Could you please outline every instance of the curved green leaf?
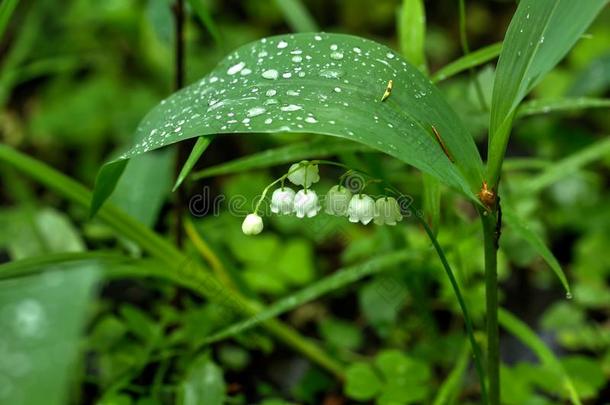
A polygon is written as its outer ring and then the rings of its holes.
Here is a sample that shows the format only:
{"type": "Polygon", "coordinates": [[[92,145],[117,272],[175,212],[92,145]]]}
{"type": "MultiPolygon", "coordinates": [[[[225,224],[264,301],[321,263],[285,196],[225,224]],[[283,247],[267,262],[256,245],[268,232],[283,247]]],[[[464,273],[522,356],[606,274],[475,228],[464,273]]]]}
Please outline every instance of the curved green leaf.
{"type": "Polygon", "coordinates": [[[473,191],[479,188],[482,178],[482,163],[473,140],[456,114],[449,106],[438,89],[416,69],[387,47],[362,38],[345,35],[320,33],[288,35],[268,38],[247,45],[230,54],[206,77],[163,101],[148,114],[137,129],[135,146],[116,160],[105,165],[98,176],[91,208],[94,214],[111,192],[125,160],[143,153],[193,137],[220,133],[285,132],[308,132],[341,137],[362,143],[393,156],[430,174],[476,201],[473,191]],[[439,131],[454,163],[445,153],[431,130],[432,125],[439,131]],[[393,80],[393,92],[385,102],[380,101],[389,80],[393,80]]]}
{"type": "Polygon", "coordinates": [[[498,319],[503,328],[516,337],[534,352],[544,365],[554,370],[562,375],[563,388],[566,390],[573,405],[581,405],[581,401],[575,388],[574,384],[559,360],[555,355],[536,334],[523,322],[509,312],[502,308],[498,308],[498,319]]]}
{"type": "Polygon", "coordinates": [[[498,56],[502,48],[502,43],[495,43],[482,48],[481,48],[458,59],[452,62],[440,69],[432,75],[432,81],[435,83],[442,81],[456,74],[492,60],[498,56]]]}
{"type": "Polygon", "coordinates": [[[312,158],[322,158],[338,154],[343,152],[372,151],[367,146],[352,142],[346,142],[342,140],[330,139],[326,138],[313,141],[309,141],[291,144],[270,149],[226,162],[199,171],[192,174],[194,180],[216,176],[269,167],[276,165],[291,163],[312,158]]]}
{"type": "Polygon", "coordinates": [[[606,0],[575,1],[571,0],[521,0],[508,29],[497,67],[493,91],[491,112],[488,163],[488,179],[491,186],[495,186],[498,180],[511,126],[517,107],[530,90],[542,80],[543,76],[551,70],[567,53],[594,19],[597,14],[607,2],[606,0]]]}
{"type": "Polygon", "coordinates": [[[539,236],[527,226],[527,224],[520,219],[515,212],[514,212],[505,205],[503,208],[503,218],[505,221],[514,232],[530,244],[551,268],[559,279],[567,293],[565,294],[571,294],[571,292],[569,284],[561,266],[553,254],[547,247],[539,236]]]}

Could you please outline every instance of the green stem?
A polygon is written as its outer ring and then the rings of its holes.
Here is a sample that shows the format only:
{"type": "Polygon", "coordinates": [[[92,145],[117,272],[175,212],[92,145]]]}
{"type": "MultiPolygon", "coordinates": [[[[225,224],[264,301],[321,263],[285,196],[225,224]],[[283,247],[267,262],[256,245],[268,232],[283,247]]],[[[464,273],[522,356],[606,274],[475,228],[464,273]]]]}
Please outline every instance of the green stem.
{"type": "MultiPolygon", "coordinates": [[[[165,277],[196,292],[212,301],[217,302],[235,312],[247,316],[253,316],[265,308],[262,305],[246,298],[227,288],[204,268],[185,255],[169,242],[112,204],[106,204],[100,210],[97,217],[115,230],[119,234],[134,241],[153,257],[163,262],[168,268],[165,277]]],[[[0,145],[0,161],[4,161],[49,188],[84,207],[88,207],[91,200],[91,192],[79,183],[41,162],[5,145],[0,145]]],[[[343,380],[343,365],[332,358],[315,344],[299,335],[295,330],[279,321],[268,322],[262,325],[280,341],[300,352],[341,380],[343,380]]]]}
{"type": "Polygon", "coordinates": [[[496,213],[480,210],[480,214],[483,230],[485,262],[486,313],[487,317],[486,325],[487,331],[487,370],[489,381],[489,396],[491,405],[499,405],[500,401],[500,381],[499,370],[500,366],[499,345],[498,316],[498,288],[497,265],[497,250],[498,246],[497,219],[496,213]]]}
{"type": "Polygon", "coordinates": [[[483,404],[490,404],[497,405],[499,404],[489,403],[485,381],[485,374],[482,366],[480,349],[475,339],[473,324],[471,319],[465,302],[462,295],[457,281],[445,255],[432,230],[427,223],[422,213],[415,210],[412,210],[419,222],[424,227],[425,231],[432,243],[440,259],[447,276],[449,279],[463,314],[467,333],[473,354],[475,366],[480,382],[481,395],[483,404]]]}
{"type": "MultiPolygon", "coordinates": [[[[466,22],[465,7],[464,0],[459,0],[459,14],[460,36],[460,40],[464,56],[468,56],[470,52],[467,36],[466,27],[466,22]]],[[[487,111],[488,109],[483,92],[482,87],[474,69],[475,68],[469,67],[469,73],[474,84],[478,99],[481,105],[482,110],[487,111]]]]}

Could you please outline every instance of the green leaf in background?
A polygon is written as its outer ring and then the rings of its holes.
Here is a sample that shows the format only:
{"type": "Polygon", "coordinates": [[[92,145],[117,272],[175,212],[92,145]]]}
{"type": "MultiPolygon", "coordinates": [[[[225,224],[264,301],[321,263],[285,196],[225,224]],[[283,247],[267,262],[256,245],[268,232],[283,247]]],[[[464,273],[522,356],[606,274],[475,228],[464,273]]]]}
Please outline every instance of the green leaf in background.
{"type": "Polygon", "coordinates": [[[495,43],[472,52],[448,64],[433,74],[431,80],[435,83],[442,81],[456,74],[490,61],[497,57],[502,49],[502,43],[495,43]]]}
{"type": "Polygon", "coordinates": [[[523,187],[523,193],[535,193],[556,182],[567,177],[586,165],[594,161],[610,155],[610,138],[606,138],[598,141],[587,147],[566,157],[563,159],[550,165],[539,174],[528,179],[523,187]]]}
{"type": "Polygon", "coordinates": [[[606,108],[610,107],[610,99],[582,97],[580,98],[570,98],[552,99],[548,100],[544,99],[538,99],[525,102],[518,108],[517,115],[519,117],[540,114],[544,114],[556,112],[569,112],[578,111],[583,109],[596,108],[606,108]]]}
{"type": "Polygon", "coordinates": [[[7,404],[53,405],[66,403],[67,385],[70,380],[71,371],[76,361],[78,342],[83,329],[89,301],[98,273],[97,264],[90,262],[82,262],[44,266],[44,273],[0,281],[0,329],[2,333],[0,340],[0,402],[7,404]]]}
{"type": "Polygon", "coordinates": [[[16,7],[20,0],[4,0],[0,5],[0,40],[3,38],[4,32],[13,13],[16,7]]]}
{"type": "Polygon", "coordinates": [[[372,151],[369,147],[358,143],[350,142],[339,139],[320,138],[316,140],[296,143],[265,150],[261,152],[256,153],[195,172],[191,177],[195,180],[216,176],[236,173],[254,169],[260,169],[282,164],[286,164],[313,158],[323,158],[344,152],[367,151],[372,151]]]}
{"type": "Polygon", "coordinates": [[[313,32],[320,31],[315,21],[301,0],[275,0],[275,4],[281,11],[285,19],[294,32],[313,32]]]}
{"type": "Polygon", "coordinates": [[[487,179],[493,188],[497,185],[513,119],[519,104],[527,94],[567,53],[581,36],[607,1],[600,0],[575,1],[571,0],[521,0],[507,31],[502,51],[500,55],[495,78],[491,111],[487,179]]]}
{"type": "Polygon", "coordinates": [[[120,179],[112,196],[111,201],[131,216],[149,227],[153,227],[156,221],[162,206],[170,191],[173,172],[175,154],[173,150],[169,149],[136,157],[131,160],[120,179]]]}
{"type": "Polygon", "coordinates": [[[565,290],[567,295],[571,296],[571,292],[569,284],[561,266],[553,254],[546,246],[540,237],[534,232],[507,206],[503,206],[503,219],[510,228],[514,232],[529,243],[551,268],[562,284],[565,290]]]}
{"type": "Polygon", "coordinates": [[[212,361],[208,355],[203,355],[194,360],[186,378],[182,383],[180,394],[180,405],[198,405],[202,404],[211,405],[221,405],[225,403],[225,394],[226,388],[221,368],[212,361]]]}
{"type": "Polygon", "coordinates": [[[204,79],[176,93],[152,110],[138,127],[135,146],[116,160],[106,164],[99,173],[91,206],[92,213],[96,212],[112,191],[126,159],[192,137],[222,133],[281,132],[308,132],[341,137],[359,142],[391,155],[432,175],[476,201],[473,191],[479,188],[482,180],[482,163],[473,139],[438,90],[417,70],[388,48],[366,39],[345,35],[321,34],[299,34],[267,38],[244,46],[231,54],[204,79]],[[432,124],[438,130],[455,162],[451,162],[432,133],[432,124]],[[393,94],[385,101],[380,101],[389,80],[394,82],[393,94]]]}
{"type": "Polygon", "coordinates": [[[346,382],[344,388],[346,395],[351,398],[361,401],[366,401],[374,398],[381,388],[381,382],[373,367],[366,363],[356,363],[347,368],[346,375],[346,382]]]}
{"type": "Polygon", "coordinates": [[[543,364],[561,375],[561,388],[570,398],[573,405],[581,405],[581,401],[572,381],[559,360],[555,355],[536,334],[526,324],[506,310],[498,308],[498,318],[500,325],[533,351],[543,364]]]}
{"type": "Polygon", "coordinates": [[[426,25],[425,12],[423,0],[403,0],[402,6],[400,11],[398,28],[399,30],[401,52],[405,59],[415,66],[421,71],[426,73],[427,67],[425,56],[425,33],[426,25]]]}

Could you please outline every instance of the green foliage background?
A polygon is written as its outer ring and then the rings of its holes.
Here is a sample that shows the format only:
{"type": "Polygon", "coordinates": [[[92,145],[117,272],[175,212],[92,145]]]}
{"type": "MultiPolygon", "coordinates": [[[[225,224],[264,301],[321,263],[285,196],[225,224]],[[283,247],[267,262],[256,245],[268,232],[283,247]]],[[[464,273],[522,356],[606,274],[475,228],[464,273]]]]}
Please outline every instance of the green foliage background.
{"type": "MultiPolygon", "coordinates": [[[[326,215],[307,220],[285,217],[267,217],[265,233],[253,239],[240,233],[241,217],[228,209],[226,201],[240,199],[249,209],[255,197],[292,162],[309,157],[329,157],[392,182],[421,206],[426,197],[421,173],[399,161],[346,141],[327,142],[312,134],[279,134],[240,137],[228,135],[214,139],[183,186],[187,198],[181,207],[187,218],[184,256],[202,271],[222,276],[230,287],[254,302],[272,303],[284,298],[280,319],[343,367],[344,384],[311,360],[279,342],[267,329],[253,328],[208,341],[242,317],[194,290],[188,281],[167,281],[167,265],[148,254],[136,236],[119,236],[102,215],[90,220],[86,206],[65,200],[60,192],[50,190],[0,160],[0,261],[9,263],[0,267],[0,329],[14,332],[0,335],[0,400],[14,403],[193,404],[333,404],[374,401],[379,404],[480,403],[459,305],[424,232],[412,218],[397,227],[356,226],[326,215]],[[266,155],[251,165],[218,166],[227,161],[281,147],[273,166],[266,155]],[[23,397],[34,380],[50,385],[48,397],[23,397]],[[203,216],[204,199],[223,195],[218,212],[203,216]],[[313,283],[343,272],[353,278],[320,286],[313,283]],[[57,345],[57,334],[44,332],[50,323],[66,334],[57,345]],[[314,301],[294,294],[309,286],[314,301]]],[[[528,102],[518,114],[502,173],[502,198],[515,212],[507,217],[500,250],[501,305],[534,331],[528,346],[511,325],[502,336],[502,402],[508,404],[555,404],[569,401],[560,367],[566,371],[583,403],[602,404],[610,397],[610,261],[606,252],[610,246],[610,163],[608,97],[610,84],[610,15],[607,7],[560,64],[535,87],[528,102]],[[544,241],[571,282],[571,300],[527,236],[544,241]],[[536,335],[549,349],[530,344],[536,335]],[[552,102],[570,97],[585,101],[552,102]],[[603,102],[585,103],[591,96],[603,102]]],[[[0,135],[3,145],[18,149],[90,187],[101,165],[132,144],[134,131],[142,117],[173,90],[175,28],[170,0],[51,1],[2,2],[17,4],[0,39],[0,135]]],[[[191,1],[186,5],[186,84],[205,76],[230,50],[265,36],[317,28],[371,38],[400,52],[400,2],[396,0],[306,1],[191,1]]],[[[110,201],[146,227],[174,240],[177,226],[172,201],[178,151],[172,147],[131,160],[110,201]]],[[[439,185],[442,196],[437,236],[455,270],[477,330],[483,330],[485,303],[480,225],[467,199],[439,185]]],[[[483,151],[486,147],[495,59],[470,74],[463,73],[437,84],[483,151]]],[[[431,75],[460,56],[458,2],[426,2],[425,51],[431,75]]],[[[473,51],[502,40],[516,6],[512,1],[467,1],[466,8],[468,43],[473,51]]],[[[320,190],[331,188],[340,172],[323,167],[320,190]]],[[[159,254],[175,258],[170,250],[159,254]]]]}

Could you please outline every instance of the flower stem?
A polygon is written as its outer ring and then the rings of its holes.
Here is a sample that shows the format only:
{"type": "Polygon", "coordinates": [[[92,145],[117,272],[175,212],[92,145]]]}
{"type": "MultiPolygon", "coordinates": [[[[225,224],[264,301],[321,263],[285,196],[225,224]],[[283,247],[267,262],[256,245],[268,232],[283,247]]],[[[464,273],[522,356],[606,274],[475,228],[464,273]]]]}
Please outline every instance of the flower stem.
{"type": "Polygon", "coordinates": [[[483,229],[485,264],[486,313],[487,341],[487,371],[489,382],[489,395],[490,405],[499,405],[500,401],[500,384],[499,369],[500,365],[499,346],[498,315],[498,292],[497,259],[498,239],[497,222],[498,218],[496,212],[489,212],[482,209],[479,211],[483,229]]]}

